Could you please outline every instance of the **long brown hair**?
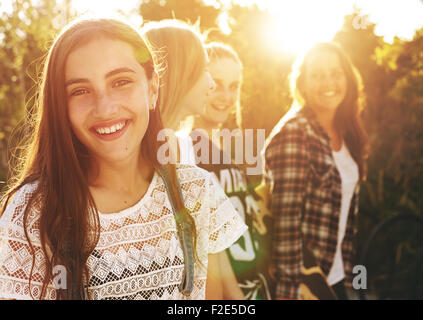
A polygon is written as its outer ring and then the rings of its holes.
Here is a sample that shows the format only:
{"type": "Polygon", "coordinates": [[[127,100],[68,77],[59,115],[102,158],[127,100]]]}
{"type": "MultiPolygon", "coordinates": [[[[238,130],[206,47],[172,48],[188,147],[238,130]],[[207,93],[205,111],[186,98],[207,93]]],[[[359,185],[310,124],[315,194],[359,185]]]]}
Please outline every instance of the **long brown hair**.
{"type": "MultiPolygon", "coordinates": [[[[40,210],[40,239],[43,252],[46,258],[46,269],[41,295],[41,299],[45,295],[48,283],[51,282],[53,266],[61,264],[67,268],[67,290],[57,290],[58,299],[83,299],[85,294],[84,285],[88,278],[86,261],[98,242],[100,230],[98,213],[88,186],[87,173],[89,162],[88,150],[76,137],[71,128],[67,110],[64,71],[66,60],[72,50],[100,36],[126,42],[132,46],[136,57],[145,70],[148,79],[152,78],[155,68],[148,44],[136,30],[124,22],[116,19],[103,19],[82,19],[70,24],[58,36],[51,47],[46,58],[38,94],[34,120],[28,123],[34,125],[28,140],[32,142],[25,150],[13,172],[4,198],[6,203],[17,190],[27,183],[37,182],[38,186],[24,213],[24,229],[32,252],[35,253],[28,234],[27,218],[30,210],[36,203],[40,210]]],[[[157,135],[163,127],[159,107],[150,111],[150,120],[141,147],[142,155],[153,168],[158,168],[157,151],[162,142],[158,142],[157,135]]],[[[177,180],[175,166],[169,165],[169,179],[175,188],[177,180]]],[[[35,264],[35,258],[33,254],[33,265],[35,264]]],[[[31,269],[30,282],[32,278],[31,269]]]]}
{"type": "Polygon", "coordinates": [[[369,150],[369,140],[360,116],[361,111],[363,110],[365,101],[361,76],[343,49],[335,43],[331,42],[320,42],[311,47],[304,55],[299,57],[293,66],[293,70],[290,76],[291,86],[291,92],[294,99],[294,105],[303,107],[307,105],[304,84],[304,78],[307,71],[307,61],[316,54],[323,51],[329,51],[335,53],[339,58],[341,66],[345,74],[347,81],[347,91],[344,99],[338,107],[335,114],[334,121],[335,128],[342,136],[352,156],[359,168],[360,177],[364,180],[366,176],[366,169],[365,160],[368,156],[369,150]]]}

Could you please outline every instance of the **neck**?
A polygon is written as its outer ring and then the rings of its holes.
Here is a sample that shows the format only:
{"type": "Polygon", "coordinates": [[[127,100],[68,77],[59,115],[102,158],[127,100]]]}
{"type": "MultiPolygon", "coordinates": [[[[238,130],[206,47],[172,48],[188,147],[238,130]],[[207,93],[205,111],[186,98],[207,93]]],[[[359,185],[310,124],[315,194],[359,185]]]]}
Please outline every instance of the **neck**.
{"type": "Polygon", "coordinates": [[[211,141],[212,137],[212,130],[215,129],[219,129],[219,125],[214,122],[210,121],[206,119],[203,116],[199,116],[195,118],[195,128],[202,129],[206,131],[211,141]]]}
{"type": "Polygon", "coordinates": [[[335,111],[330,110],[323,112],[321,110],[317,110],[313,109],[316,116],[320,124],[325,131],[329,134],[332,132],[336,131],[334,125],[335,111]]]}
{"type": "Polygon", "coordinates": [[[329,137],[331,141],[331,148],[334,150],[338,150],[341,148],[342,144],[342,138],[340,134],[336,129],[334,121],[336,110],[328,110],[324,112],[315,110],[315,113],[318,120],[320,124],[326,133],[329,137]]]}
{"type": "Polygon", "coordinates": [[[91,174],[90,185],[93,188],[107,190],[115,192],[136,193],[140,188],[142,186],[149,182],[154,171],[152,167],[144,160],[140,151],[137,155],[121,161],[97,161],[96,172],[91,174]]]}

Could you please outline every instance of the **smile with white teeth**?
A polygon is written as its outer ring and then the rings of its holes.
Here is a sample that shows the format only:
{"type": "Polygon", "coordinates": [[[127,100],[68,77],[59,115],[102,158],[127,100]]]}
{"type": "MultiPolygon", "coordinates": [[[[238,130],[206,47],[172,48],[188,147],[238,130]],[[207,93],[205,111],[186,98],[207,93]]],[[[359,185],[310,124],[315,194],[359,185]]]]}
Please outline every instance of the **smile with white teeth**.
{"type": "Polygon", "coordinates": [[[327,97],[331,97],[335,95],[337,93],[334,91],[327,91],[329,92],[324,92],[323,95],[327,97]]]}
{"type": "Polygon", "coordinates": [[[117,124],[116,124],[110,127],[96,128],[95,129],[96,132],[100,134],[111,134],[116,132],[117,131],[121,130],[125,125],[125,121],[122,122],[117,124]]]}
{"type": "Polygon", "coordinates": [[[214,108],[219,110],[223,110],[222,111],[227,109],[229,107],[225,105],[213,105],[214,108]]]}

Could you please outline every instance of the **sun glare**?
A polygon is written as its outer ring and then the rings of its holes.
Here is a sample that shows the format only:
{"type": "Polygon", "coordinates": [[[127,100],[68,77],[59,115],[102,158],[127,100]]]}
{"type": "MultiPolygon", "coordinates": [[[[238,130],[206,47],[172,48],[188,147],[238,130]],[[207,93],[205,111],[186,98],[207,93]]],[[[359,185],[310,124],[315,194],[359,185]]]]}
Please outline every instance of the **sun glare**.
{"type": "Polygon", "coordinates": [[[370,1],[366,0],[356,0],[356,5],[362,9],[364,14],[368,15],[368,18],[370,22],[376,23],[375,32],[378,35],[383,36],[385,41],[392,43],[395,36],[403,39],[410,40],[412,39],[416,30],[423,27],[423,2],[420,0],[409,0],[405,1],[391,0],[374,0],[370,1]]]}
{"type": "Polygon", "coordinates": [[[271,49],[279,51],[281,50],[292,53],[297,53],[309,47],[319,41],[329,41],[342,28],[344,21],[344,16],[355,12],[365,19],[360,21],[356,28],[366,28],[367,23],[376,23],[375,33],[384,37],[385,41],[392,42],[395,36],[408,40],[412,40],[415,30],[423,26],[423,4],[418,0],[410,0],[401,2],[396,0],[351,0],[347,1],[331,0],[322,0],[318,1],[308,0],[284,1],[261,0],[262,7],[266,8],[273,18],[268,23],[263,32],[265,39],[271,49]]]}
{"type": "MultiPolygon", "coordinates": [[[[244,6],[255,4],[262,10],[267,10],[271,17],[261,32],[264,42],[269,49],[278,52],[282,51],[295,54],[309,47],[316,42],[331,40],[336,33],[342,28],[345,15],[353,13],[355,9],[359,9],[362,16],[366,17],[367,21],[375,24],[375,34],[383,36],[385,41],[392,42],[395,36],[407,40],[411,40],[416,30],[423,27],[423,3],[419,0],[409,0],[405,1],[391,0],[299,0],[292,1],[272,0],[203,0],[205,4],[212,5],[217,7],[228,8],[233,4],[244,6]]],[[[83,14],[112,15],[118,13],[127,17],[134,25],[141,26],[143,20],[138,11],[140,5],[143,0],[56,0],[59,6],[69,6],[78,16],[83,14]]],[[[216,22],[223,33],[230,35],[231,31],[231,19],[227,11],[223,11],[216,22]]],[[[12,13],[14,0],[0,0],[0,13],[12,13]]],[[[40,0],[32,0],[27,3],[35,4],[40,0]]]]}
{"type": "Polygon", "coordinates": [[[97,16],[113,16],[118,15],[126,17],[134,26],[139,27],[142,25],[143,21],[142,16],[141,17],[135,8],[138,8],[142,0],[126,0],[122,1],[110,0],[70,0],[72,8],[76,11],[78,15],[88,14],[92,14],[97,16]]]}
{"type": "Polygon", "coordinates": [[[138,7],[141,1],[139,0],[127,0],[123,1],[109,0],[72,0],[71,3],[72,7],[76,10],[78,14],[83,14],[87,13],[99,15],[109,15],[117,13],[122,13],[128,15],[134,12],[134,8],[138,7]]]}
{"type": "Polygon", "coordinates": [[[267,7],[273,18],[269,23],[266,29],[266,35],[267,41],[274,49],[286,51],[292,53],[297,53],[304,50],[319,41],[327,41],[331,40],[337,31],[342,27],[344,15],[335,13],[345,11],[345,4],[341,1],[314,1],[298,0],[289,2],[281,1],[273,1],[268,3],[267,7]]]}

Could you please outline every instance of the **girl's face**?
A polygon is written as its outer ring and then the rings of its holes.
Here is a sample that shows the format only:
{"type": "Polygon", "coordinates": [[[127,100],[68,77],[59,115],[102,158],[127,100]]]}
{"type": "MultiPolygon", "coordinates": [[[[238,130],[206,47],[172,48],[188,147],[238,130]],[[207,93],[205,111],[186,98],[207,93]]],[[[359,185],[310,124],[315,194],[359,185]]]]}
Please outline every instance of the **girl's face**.
{"type": "Polygon", "coordinates": [[[322,51],[308,58],[306,67],[305,82],[304,90],[307,103],[314,109],[322,112],[327,111],[335,111],[344,99],[347,91],[347,82],[344,70],[341,65],[339,57],[336,53],[329,51],[322,51]]]}
{"type": "Polygon", "coordinates": [[[209,95],[205,111],[203,117],[217,125],[226,121],[231,111],[235,108],[237,100],[238,99],[242,76],[242,70],[240,64],[231,58],[222,58],[212,61],[209,65],[209,70],[213,79],[216,84],[216,89],[209,95]]]}
{"type": "Polygon", "coordinates": [[[139,156],[141,142],[148,126],[149,120],[149,110],[155,103],[157,96],[158,82],[155,76],[151,82],[147,79],[144,69],[137,61],[132,47],[123,41],[99,38],[79,47],[71,52],[67,59],[65,67],[65,79],[68,113],[72,129],[76,136],[92,155],[98,159],[114,162],[124,160],[131,156],[139,156]]]}
{"type": "Polygon", "coordinates": [[[183,107],[189,115],[193,115],[200,114],[204,113],[204,111],[207,100],[208,95],[215,89],[216,85],[211,76],[208,70],[209,69],[205,69],[193,87],[191,88],[183,99],[182,104],[183,107]]]}

